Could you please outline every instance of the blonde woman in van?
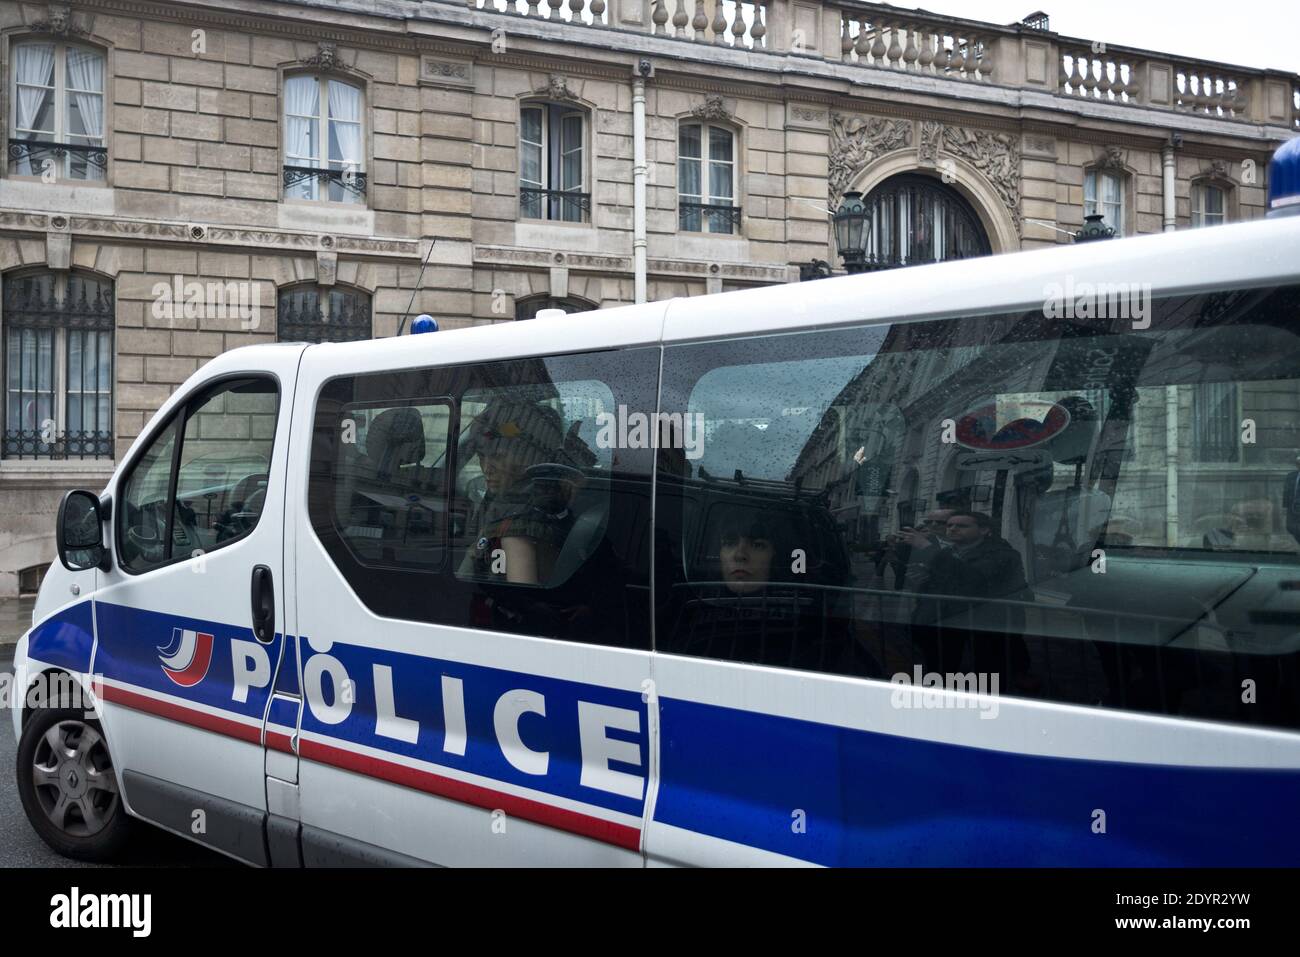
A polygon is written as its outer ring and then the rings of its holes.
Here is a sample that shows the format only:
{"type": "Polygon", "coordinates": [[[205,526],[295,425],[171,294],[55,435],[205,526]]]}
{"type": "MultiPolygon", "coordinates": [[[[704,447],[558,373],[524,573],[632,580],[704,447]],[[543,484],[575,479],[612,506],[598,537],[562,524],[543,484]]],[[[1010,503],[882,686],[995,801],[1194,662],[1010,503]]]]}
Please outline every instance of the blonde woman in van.
{"type": "Polygon", "coordinates": [[[562,449],[564,438],[560,415],[546,406],[524,401],[497,399],[475,418],[470,430],[469,451],[478,457],[486,485],[486,495],[471,518],[470,527],[477,533],[462,563],[461,574],[465,577],[500,580],[513,584],[544,585],[573,522],[567,486],[552,479],[529,475],[530,468],[555,462],[562,449]]]}

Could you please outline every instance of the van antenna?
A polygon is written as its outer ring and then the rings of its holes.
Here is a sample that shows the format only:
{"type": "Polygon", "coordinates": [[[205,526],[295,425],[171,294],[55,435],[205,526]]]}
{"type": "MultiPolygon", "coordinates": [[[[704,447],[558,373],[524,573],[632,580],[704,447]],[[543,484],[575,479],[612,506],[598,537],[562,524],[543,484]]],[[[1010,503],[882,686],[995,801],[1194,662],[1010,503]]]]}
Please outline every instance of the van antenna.
{"type": "Polygon", "coordinates": [[[420,288],[423,274],[438,238],[436,236],[432,238],[429,249],[422,264],[421,268],[406,311],[403,316],[397,332],[398,336],[402,335],[405,327],[406,322],[413,305],[415,297],[420,288]]]}

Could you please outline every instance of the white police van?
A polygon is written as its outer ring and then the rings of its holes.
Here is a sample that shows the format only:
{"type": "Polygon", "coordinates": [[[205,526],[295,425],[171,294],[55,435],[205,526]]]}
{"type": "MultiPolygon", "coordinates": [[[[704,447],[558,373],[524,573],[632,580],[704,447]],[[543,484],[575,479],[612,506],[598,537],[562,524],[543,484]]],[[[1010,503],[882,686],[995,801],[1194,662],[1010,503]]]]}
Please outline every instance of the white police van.
{"type": "Polygon", "coordinates": [[[130,815],[254,864],[643,865],[675,864],[1268,865],[1300,861],[1300,471],[1300,216],[487,327],[350,344],[249,346],[216,357],[179,388],[143,431],[102,493],[69,492],[59,514],[59,552],[16,656],[16,678],[32,699],[14,714],[21,799],[40,836],[66,855],[100,860],[122,847],[130,815]],[[89,713],[51,689],[62,674],[89,697],[89,713]]]}

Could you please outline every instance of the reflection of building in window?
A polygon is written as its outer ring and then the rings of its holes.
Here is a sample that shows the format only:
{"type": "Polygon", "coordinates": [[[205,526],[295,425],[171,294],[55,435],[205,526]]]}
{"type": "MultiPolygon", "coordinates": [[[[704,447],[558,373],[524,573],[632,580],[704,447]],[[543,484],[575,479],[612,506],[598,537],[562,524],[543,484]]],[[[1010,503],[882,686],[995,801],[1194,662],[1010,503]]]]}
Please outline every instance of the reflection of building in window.
{"type": "Polygon", "coordinates": [[[1206,463],[1238,462],[1240,446],[1239,419],[1237,412],[1238,391],[1236,383],[1199,383],[1192,386],[1191,423],[1192,447],[1192,461],[1206,463]]]}

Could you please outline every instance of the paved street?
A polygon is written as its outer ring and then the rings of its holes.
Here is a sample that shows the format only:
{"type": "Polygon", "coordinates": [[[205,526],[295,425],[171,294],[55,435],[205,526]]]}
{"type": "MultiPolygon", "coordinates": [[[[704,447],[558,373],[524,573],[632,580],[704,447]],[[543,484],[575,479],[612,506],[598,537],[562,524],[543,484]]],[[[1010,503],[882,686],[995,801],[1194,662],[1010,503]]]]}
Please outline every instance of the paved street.
{"type": "MultiPolygon", "coordinates": [[[[39,838],[27,820],[16,791],[15,771],[16,745],[10,729],[10,714],[5,709],[0,734],[0,867],[84,867],[95,866],[69,860],[54,853],[39,838]]],[[[121,864],[135,866],[184,867],[238,866],[234,862],[187,841],[151,827],[139,825],[133,845],[121,864]]],[[[12,675],[14,641],[5,630],[0,641],[0,675],[12,675]]],[[[13,613],[4,607],[6,624],[13,613]]],[[[4,606],[17,603],[5,602],[4,606]]]]}

